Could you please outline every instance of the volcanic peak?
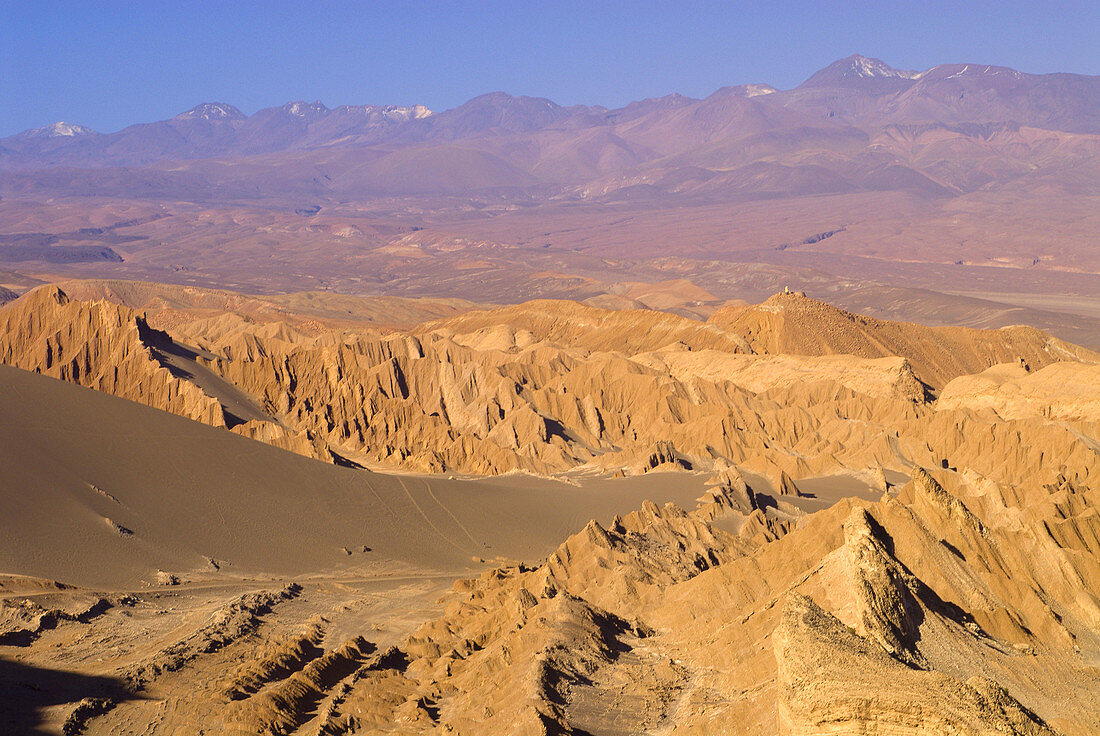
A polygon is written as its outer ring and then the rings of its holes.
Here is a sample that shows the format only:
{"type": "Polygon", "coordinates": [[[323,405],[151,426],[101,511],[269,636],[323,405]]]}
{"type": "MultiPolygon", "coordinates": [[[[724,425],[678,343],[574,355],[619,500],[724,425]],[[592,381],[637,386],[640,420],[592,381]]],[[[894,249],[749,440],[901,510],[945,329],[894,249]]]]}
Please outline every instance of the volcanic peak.
{"type": "Polygon", "coordinates": [[[90,135],[98,135],[97,131],[85,126],[64,121],[60,121],[53,124],[23,132],[20,136],[30,138],[72,138],[90,135]]]}
{"type": "Polygon", "coordinates": [[[899,80],[914,80],[922,77],[922,72],[896,69],[878,59],[854,54],[835,62],[817,72],[804,82],[800,87],[830,86],[840,83],[850,83],[854,81],[871,79],[880,80],[894,79],[899,80]]]}
{"type": "Polygon", "coordinates": [[[247,117],[235,106],[225,103],[216,103],[202,103],[178,115],[174,119],[179,120],[198,119],[213,122],[237,120],[242,120],[247,117]]]}

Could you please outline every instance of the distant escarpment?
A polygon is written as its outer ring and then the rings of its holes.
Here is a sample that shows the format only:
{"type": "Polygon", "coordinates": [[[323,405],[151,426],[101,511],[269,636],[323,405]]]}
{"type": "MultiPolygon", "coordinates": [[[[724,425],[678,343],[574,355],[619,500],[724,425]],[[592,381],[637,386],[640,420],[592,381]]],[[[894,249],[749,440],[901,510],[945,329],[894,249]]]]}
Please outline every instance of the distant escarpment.
{"type": "Polygon", "coordinates": [[[1013,326],[991,331],[949,326],[932,327],[911,323],[888,321],[851,313],[798,293],[779,293],[760,305],[724,308],[715,313],[708,322],[726,331],[742,336],[755,353],[807,355],[849,354],[867,358],[902,355],[909,361],[916,377],[938,390],[954,377],[979,372],[995,364],[1023,361],[1032,368],[1039,368],[1056,361],[1084,359],[1095,362],[1096,353],[1054,338],[1031,326],[1013,326]]]}

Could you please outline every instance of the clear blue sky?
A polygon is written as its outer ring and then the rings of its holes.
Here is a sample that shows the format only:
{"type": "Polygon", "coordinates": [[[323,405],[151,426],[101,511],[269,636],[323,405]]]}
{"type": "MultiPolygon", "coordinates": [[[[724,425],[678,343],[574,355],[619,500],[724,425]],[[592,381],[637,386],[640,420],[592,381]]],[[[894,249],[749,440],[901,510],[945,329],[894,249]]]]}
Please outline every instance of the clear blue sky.
{"type": "Polygon", "coordinates": [[[336,104],[424,104],[441,111],[488,90],[547,97],[563,104],[584,103],[617,106],[636,99],[674,92],[703,97],[723,85],[765,81],[781,88],[794,86],[824,65],[855,52],[877,57],[896,67],[922,69],[939,63],[970,62],[1006,65],[1028,72],[1067,71],[1100,75],[1100,0],[1068,2],[1013,0],[997,2],[825,2],[611,2],[558,0],[493,2],[339,2],[319,0],[188,1],[172,0],[52,2],[48,0],[0,0],[0,136],[64,119],[104,131],[168,117],[203,101],[227,101],[247,112],[297,99],[336,104]]]}

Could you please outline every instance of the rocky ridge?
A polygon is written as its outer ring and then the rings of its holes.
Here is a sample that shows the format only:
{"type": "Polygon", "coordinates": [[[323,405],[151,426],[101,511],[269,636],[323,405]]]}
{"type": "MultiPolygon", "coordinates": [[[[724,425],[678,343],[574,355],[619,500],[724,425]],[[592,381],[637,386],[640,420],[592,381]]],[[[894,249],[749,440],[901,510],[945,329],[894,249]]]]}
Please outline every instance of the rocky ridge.
{"type": "Polygon", "coordinates": [[[1091,700],[1099,681],[1092,663],[1100,649],[1095,626],[1100,609],[1088,586],[1099,574],[1096,513],[1081,511],[1068,518],[1092,530],[1092,541],[1062,545],[1032,522],[1012,523],[987,502],[1018,513],[1041,503],[1048,491],[1029,487],[1018,500],[949,474],[951,491],[919,467],[909,482],[877,503],[851,500],[809,517],[780,537],[753,534],[753,514],[735,509],[735,493],[721,492],[692,511],[648,504],[604,527],[593,521],[539,565],[501,568],[456,584],[443,614],[406,637],[383,665],[373,661],[345,686],[318,726],[321,733],[469,733],[502,732],[521,734],[725,733],[1088,734],[1100,728],[1091,700]],[[741,524],[736,535],[717,527],[721,520],[741,524]]]}
{"type": "Polygon", "coordinates": [[[420,470],[496,474],[517,470],[545,474],[573,471],[635,474],[666,467],[716,472],[735,464],[778,481],[784,472],[795,478],[886,468],[904,472],[913,464],[979,467],[1003,480],[1013,473],[1039,474],[1049,483],[1059,471],[1038,457],[1083,458],[1076,466],[1092,473],[1085,440],[1096,420],[1087,410],[1059,422],[1033,423],[984,412],[981,402],[931,402],[929,384],[1010,359],[1037,369],[1059,360],[1080,359],[1037,371],[1091,370],[1094,354],[1029,328],[985,331],[926,327],[861,318],[799,295],[782,294],[755,308],[744,308],[705,323],[647,310],[609,311],[568,303],[547,302],[467,314],[402,332],[330,330],[311,335],[276,322],[257,325],[232,314],[180,323],[168,335],[150,329],[140,314],[106,302],[74,302],[55,288],[36,291],[0,310],[4,362],[80,383],[322,459],[420,470]]]}

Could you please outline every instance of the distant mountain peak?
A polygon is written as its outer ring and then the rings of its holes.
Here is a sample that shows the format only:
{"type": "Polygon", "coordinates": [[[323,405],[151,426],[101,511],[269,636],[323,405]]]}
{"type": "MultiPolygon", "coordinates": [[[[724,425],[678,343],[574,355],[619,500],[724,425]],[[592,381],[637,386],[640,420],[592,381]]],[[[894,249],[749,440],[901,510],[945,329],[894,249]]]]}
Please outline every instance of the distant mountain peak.
{"type": "Polygon", "coordinates": [[[224,103],[202,103],[181,114],[174,116],[174,120],[202,120],[214,122],[245,119],[245,115],[235,106],[224,103]]]}
{"type": "Polygon", "coordinates": [[[561,106],[546,98],[521,95],[517,96],[501,91],[496,91],[480,95],[469,100],[463,105],[491,105],[526,106],[536,108],[557,109],[561,106]]]}
{"type": "Polygon", "coordinates": [[[408,115],[410,119],[419,119],[428,117],[434,114],[432,110],[425,106],[417,104],[407,107],[399,107],[387,106],[385,110],[404,111],[408,115]]]}
{"type": "Polygon", "coordinates": [[[60,121],[53,124],[38,128],[26,131],[20,135],[30,138],[72,138],[90,135],[96,135],[97,131],[82,125],[60,121]]]}
{"type": "Polygon", "coordinates": [[[863,78],[897,78],[912,79],[920,76],[920,72],[895,69],[878,59],[866,57],[856,54],[843,61],[847,62],[848,70],[844,74],[851,74],[863,78]]]}
{"type": "Polygon", "coordinates": [[[329,109],[320,101],[316,101],[309,103],[302,101],[289,102],[282,106],[283,111],[295,117],[311,117],[328,113],[329,109]]]}
{"type": "Polygon", "coordinates": [[[770,95],[779,91],[770,85],[756,83],[758,84],[747,84],[732,86],[725,86],[715,91],[712,96],[727,96],[741,98],[749,98],[770,95]]]}
{"type": "Polygon", "coordinates": [[[879,59],[854,54],[836,61],[813,75],[800,86],[822,86],[858,82],[865,80],[916,80],[923,74],[916,71],[895,69],[879,59]]]}

